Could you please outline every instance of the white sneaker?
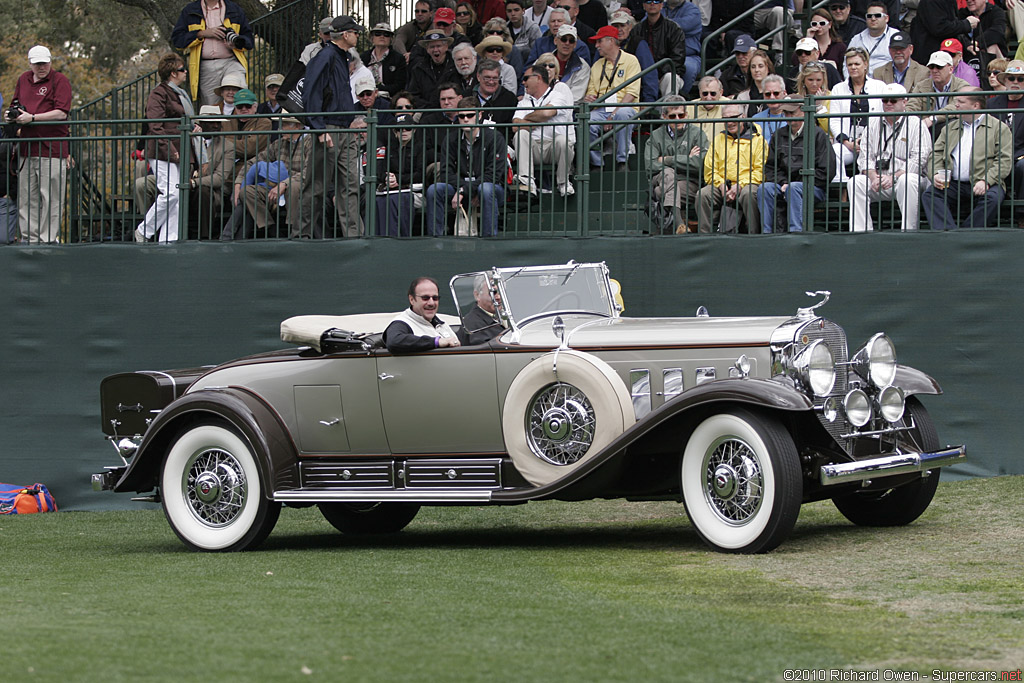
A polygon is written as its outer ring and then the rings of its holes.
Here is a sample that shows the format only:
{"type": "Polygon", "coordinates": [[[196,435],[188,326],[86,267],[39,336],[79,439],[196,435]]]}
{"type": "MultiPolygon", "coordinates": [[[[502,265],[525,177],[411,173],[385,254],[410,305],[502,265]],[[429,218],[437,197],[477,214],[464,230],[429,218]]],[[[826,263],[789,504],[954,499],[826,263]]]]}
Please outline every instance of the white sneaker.
{"type": "Polygon", "coordinates": [[[144,243],[148,241],[143,232],[137,227],[134,232],[134,236],[135,242],[140,243],[144,243]]]}
{"type": "Polygon", "coordinates": [[[559,188],[559,192],[562,197],[569,197],[575,194],[574,186],[571,182],[567,182],[565,186],[559,188]]]}
{"type": "Polygon", "coordinates": [[[521,188],[525,189],[527,191],[532,195],[537,195],[538,193],[537,187],[535,181],[530,177],[519,175],[518,179],[521,188]]]}

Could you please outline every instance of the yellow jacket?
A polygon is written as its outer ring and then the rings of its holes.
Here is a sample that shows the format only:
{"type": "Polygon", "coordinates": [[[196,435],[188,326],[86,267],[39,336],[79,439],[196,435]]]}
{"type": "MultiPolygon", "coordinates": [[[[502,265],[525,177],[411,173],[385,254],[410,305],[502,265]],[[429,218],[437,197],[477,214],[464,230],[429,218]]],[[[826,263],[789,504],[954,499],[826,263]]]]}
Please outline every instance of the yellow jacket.
{"type": "Polygon", "coordinates": [[[728,181],[742,185],[761,184],[767,149],[767,144],[756,126],[745,124],[745,128],[738,137],[733,137],[724,132],[718,134],[712,142],[705,158],[704,167],[704,176],[706,184],[717,186],[728,181]]]}

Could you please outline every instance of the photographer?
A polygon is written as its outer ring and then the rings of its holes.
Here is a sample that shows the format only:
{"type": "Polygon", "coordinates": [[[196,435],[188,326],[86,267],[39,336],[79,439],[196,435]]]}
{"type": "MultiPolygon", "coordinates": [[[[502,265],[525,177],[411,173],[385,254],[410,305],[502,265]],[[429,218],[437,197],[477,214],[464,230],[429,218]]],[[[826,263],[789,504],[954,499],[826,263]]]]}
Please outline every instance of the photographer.
{"type": "Polygon", "coordinates": [[[52,69],[51,54],[47,47],[37,45],[29,50],[28,59],[31,68],[18,78],[9,108],[5,113],[6,120],[19,125],[21,163],[18,172],[19,224],[29,243],[55,243],[59,241],[70,145],[66,139],[70,132],[66,122],[72,101],[72,89],[66,76],[52,69]],[[53,125],[32,125],[44,123],[53,125]]]}
{"type": "Polygon", "coordinates": [[[240,6],[229,0],[195,0],[184,7],[171,34],[171,42],[178,49],[186,52],[191,99],[201,98],[199,104],[217,104],[219,99],[214,92],[226,74],[237,72],[246,83],[247,61],[245,51],[254,48],[254,37],[246,17],[240,6]]]}

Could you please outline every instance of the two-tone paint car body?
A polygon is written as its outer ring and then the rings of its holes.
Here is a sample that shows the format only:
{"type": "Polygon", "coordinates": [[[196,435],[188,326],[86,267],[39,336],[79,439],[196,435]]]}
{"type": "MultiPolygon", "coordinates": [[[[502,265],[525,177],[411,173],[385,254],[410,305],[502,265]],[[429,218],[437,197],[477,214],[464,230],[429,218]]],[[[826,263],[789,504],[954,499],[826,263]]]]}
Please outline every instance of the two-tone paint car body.
{"type": "Polygon", "coordinates": [[[476,303],[473,292],[485,288],[505,331],[488,343],[406,355],[388,353],[380,337],[392,315],[306,316],[284,321],[281,337],[299,346],[194,370],[126,373],[105,378],[101,390],[103,428],[125,462],[93,477],[94,488],[147,494],[141,499],[161,501],[170,524],[187,546],[205,551],[254,547],[270,533],[282,505],[318,505],[332,525],[349,534],[400,531],[424,504],[511,504],[554,499],[620,498],[682,501],[698,534],[715,550],[757,553],[775,548],[793,529],[801,503],[830,498],[854,523],[879,526],[911,523],[929,506],[941,467],[964,460],[964,446],[942,448],[919,396],[941,393],[938,384],[924,373],[897,364],[891,340],[878,333],[850,357],[843,329],[815,312],[828,297],[792,316],[716,318],[701,310],[691,318],[630,318],[622,316],[615,283],[602,263],[555,266],[503,268],[455,276],[449,285],[463,318],[476,303]]]}

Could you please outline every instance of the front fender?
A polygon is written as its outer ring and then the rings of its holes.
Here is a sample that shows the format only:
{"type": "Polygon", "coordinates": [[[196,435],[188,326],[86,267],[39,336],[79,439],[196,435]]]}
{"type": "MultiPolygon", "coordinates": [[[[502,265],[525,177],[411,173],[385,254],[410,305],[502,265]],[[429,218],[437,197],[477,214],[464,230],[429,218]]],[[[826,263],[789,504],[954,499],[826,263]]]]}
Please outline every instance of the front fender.
{"type": "Polygon", "coordinates": [[[259,396],[242,387],[211,388],[185,394],[159,413],[150,425],[128,469],[113,488],[114,492],[149,491],[157,486],[160,468],[169,447],[182,428],[206,420],[213,419],[227,422],[239,432],[253,450],[263,478],[267,484],[264,488],[267,498],[272,497],[275,490],[294,488],[298,487],[297,449],[279,417],[259,396]]]}
{"type": "Polygon", "coordinates": [[[895,377],[893,381],[894,385],[901,388],[907,396],[915,394],[924,394],[939,395],[943,393],[941,387],[935,379],[923,372],[912,367],[901,365],[897,365],[895,377]]]}

